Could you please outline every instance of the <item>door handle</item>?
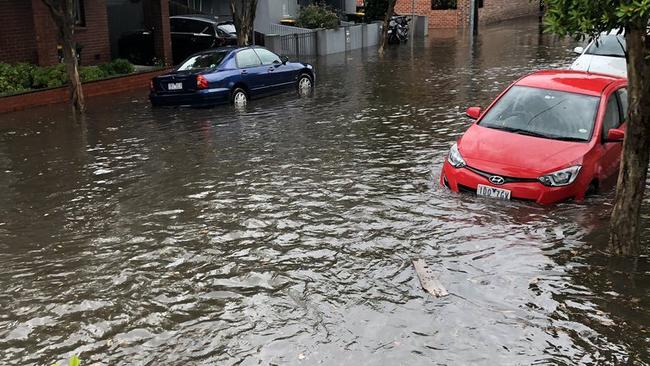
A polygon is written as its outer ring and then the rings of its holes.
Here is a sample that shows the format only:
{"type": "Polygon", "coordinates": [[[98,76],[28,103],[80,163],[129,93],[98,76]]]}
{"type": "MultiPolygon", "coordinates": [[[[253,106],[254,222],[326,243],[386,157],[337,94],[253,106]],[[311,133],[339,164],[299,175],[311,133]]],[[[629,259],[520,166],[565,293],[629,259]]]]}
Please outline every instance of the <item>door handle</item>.
{"type": "Polygon", "coordinates": [[[276,69],[273,67],[269,67],[268,70],[270,72],[272,72],[276,69]]]}
{"type": "Polygon", "coordinates": [[[241,70],[241,74],[247,74],[247,70],[241,70]]]}

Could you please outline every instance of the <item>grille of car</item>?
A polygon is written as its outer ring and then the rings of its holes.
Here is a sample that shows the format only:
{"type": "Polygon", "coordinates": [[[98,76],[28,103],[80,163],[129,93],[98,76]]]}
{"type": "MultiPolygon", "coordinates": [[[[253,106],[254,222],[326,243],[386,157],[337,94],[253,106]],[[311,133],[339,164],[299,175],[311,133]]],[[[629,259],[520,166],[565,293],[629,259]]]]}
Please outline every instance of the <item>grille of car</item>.
{"type": "Polygon", "coordinates": [[[510,177],[492,173],[484,171],[468,166],[466,166],[467,169],[489,180],[490,177],[497,176],[501,177],[505,180],[503,184],[510,183],[533,182],[539,182],[539,180],[534,178],[524,178],[510,177]]]}

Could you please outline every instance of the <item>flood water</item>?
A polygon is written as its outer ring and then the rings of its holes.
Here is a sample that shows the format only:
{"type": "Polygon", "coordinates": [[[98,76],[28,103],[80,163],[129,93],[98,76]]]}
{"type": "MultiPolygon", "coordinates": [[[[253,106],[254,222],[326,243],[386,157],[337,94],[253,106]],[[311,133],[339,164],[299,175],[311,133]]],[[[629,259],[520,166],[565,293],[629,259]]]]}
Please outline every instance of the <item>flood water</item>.
{"type": "MultiPolygon", "coordinates": [[[[571,60],[574,42],[540,34],[537,19],[504,23],[484,29],[472,47],[466,34],[434,30],[428,39],[389,50],[383,59],[370,50],[314,60],[318,75],[315,97],[302,99],[290,94],[253,101],[244,112],[226,106],[208,109],[150,109],[145,90],[90,100],[86,119],[73,121],[64,105],[0,115],[0,364],[47,365],[78,353],[84,365],[466,365],[589,365],[650,365],[650,261],[609,260],[603,253],[613,196],[611,191],[583,202],[544,207],[529,203],[493,201],[447,191],[438,185],[439,171],[451,143],[470,125],[463,111],[469,105],[486,105],[520,75],[537,69],[566,66],[571,60]],[[423,258],[451,294],[437,300],[421,288],[410,261],[423,258]]],[[[645,204],[643,226],[650,227],[650,205],[645,204]]]]}

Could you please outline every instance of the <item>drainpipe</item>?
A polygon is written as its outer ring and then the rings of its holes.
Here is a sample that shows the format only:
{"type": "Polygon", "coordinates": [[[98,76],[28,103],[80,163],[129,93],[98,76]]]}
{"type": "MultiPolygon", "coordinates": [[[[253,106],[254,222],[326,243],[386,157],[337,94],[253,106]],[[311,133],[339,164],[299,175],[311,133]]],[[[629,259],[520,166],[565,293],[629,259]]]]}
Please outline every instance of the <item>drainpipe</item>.
{"type": "Polygon", "coordinates": [[[469,0],[469,9],[470,13],[469,20],[469,25],[471,30],[474,35],[478,34],[478,0],[469,0]]]}

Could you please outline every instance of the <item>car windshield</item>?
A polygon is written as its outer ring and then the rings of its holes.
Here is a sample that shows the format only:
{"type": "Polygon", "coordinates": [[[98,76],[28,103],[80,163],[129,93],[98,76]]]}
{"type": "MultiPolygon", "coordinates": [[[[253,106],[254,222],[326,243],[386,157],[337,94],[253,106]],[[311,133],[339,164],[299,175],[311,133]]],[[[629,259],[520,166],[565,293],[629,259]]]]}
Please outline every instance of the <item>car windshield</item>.
{"type": "Polygon", "coordinates": [[[606,35],[598,38],[598,40],[590,45],[586,52],[586,54],[602,56],[619,57],[625,57],[625,49],[626,45],[624,35],[606,35]]]}
{"type": "Polygon", "coordinates": [[[480,126],[543,138],[570,141],[589,141],[592,133],[600,97],[530,87],[514,86],[490,109],[480,122],[480,126]]]}
{"type": "Polygon", "coordinates": [[[225,32],[230,34],[234,34],[236,33],[236,29],[234,25],[235,24],[228,23],[224,23],[226,24],[222,24],[218,25],[218,28],[225,32]]]}
{"type": "Polygon", "coordinates": [[[202,54],[196,55],[191,57],[185,61],[178,67],[177,71],[188,71],[199,70],[217,67],[223,60],[228,53],[229,52],[213,52],[211,53],[202,54]]]}

